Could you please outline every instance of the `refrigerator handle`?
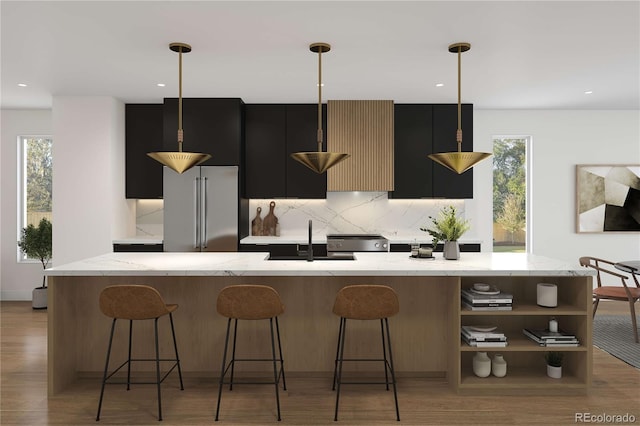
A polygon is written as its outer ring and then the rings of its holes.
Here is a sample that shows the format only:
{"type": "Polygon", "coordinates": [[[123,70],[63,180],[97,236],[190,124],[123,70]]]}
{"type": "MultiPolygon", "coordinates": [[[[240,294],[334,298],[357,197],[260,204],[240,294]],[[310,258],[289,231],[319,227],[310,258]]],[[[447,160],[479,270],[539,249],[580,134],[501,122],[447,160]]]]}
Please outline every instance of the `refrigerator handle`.
{"type": "Polygon", "coordinates": [[[196,177],[194,180],[194,198],[193,196],[194,204],[194,247],[197,251],[200,247],[200,239],[199,241],[200,233],[200,182],[200,178],[196,177]]]}
{"type": "Polygon", "coordinates": [[[201,219],[202,227],[201,248],[206,249],[208,244],[207,231],[208,207],[207,190],[208,178],[203,176],[202,181],[202,200],[201,198],[202,206],[202,214],[201,219]]]}

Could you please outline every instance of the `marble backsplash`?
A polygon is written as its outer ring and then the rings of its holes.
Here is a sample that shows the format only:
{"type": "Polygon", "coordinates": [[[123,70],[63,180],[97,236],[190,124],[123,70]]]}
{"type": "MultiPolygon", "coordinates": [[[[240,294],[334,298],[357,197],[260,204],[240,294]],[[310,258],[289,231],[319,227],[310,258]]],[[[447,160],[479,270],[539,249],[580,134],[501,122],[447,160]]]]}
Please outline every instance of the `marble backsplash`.
{"type": "Polygon", "coordinates": [[[429,216],[436,216],[443,206],[454,205],[463,216],[464,214],[464,201],[439,199],[399,200],[388,199],[387,192],[328,192],[326,200],[276,199],[250,199],[250,221],[255,217],[257,208],[262,207],[261,218],[265,217],[269,210],[269,203],[274,200],[276,204],[274,214],[278,217],[281,236],[296,235],[303,235],[307,232],[309,219],[313,220],[313,234],[348,233],[380,233],[386,236],[393,236],[421,234],[420,227],[430,224],[429,216]]]}
{"type": "MultiPolygon", "coordinates": [[[[278,217],[280,228],[280,236],[293,236],[306,235],[309,219],[313,220],[313,230],[315,235],[323,235],[331,233],[380,233],[387,236],[406,236],[423,234],[419,227],[431,224],[428,216],[436,216],[442,207],[453,204],[464,217],[464,200],[429,199],[403,200],[388,199],[387,192],[328,192],[326,200],[294,199],[250,199],[250,207],[249,222],[255,217],[257,208],[262,207],[261,218],[265,217],[269,211],[269,203],[275,200],[274,214],[278,217]]],[[[163,237],[163,200],[136,200],[136,236],[163,237]]]]}

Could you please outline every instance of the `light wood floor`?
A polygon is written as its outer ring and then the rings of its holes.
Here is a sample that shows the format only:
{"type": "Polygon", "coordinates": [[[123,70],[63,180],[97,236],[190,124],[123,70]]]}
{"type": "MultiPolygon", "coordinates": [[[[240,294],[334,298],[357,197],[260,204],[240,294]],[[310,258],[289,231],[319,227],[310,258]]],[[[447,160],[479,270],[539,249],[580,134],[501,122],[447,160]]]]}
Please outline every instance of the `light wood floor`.
{"type": "MultiPolygon", "coordinates": [[[[593,390],[587,396],[458,396],[449,389],[444,379],[399,379],[398,390],[402,422],[396,422],[392,394],[377,386],[344,386],[342,395],[339,425],[399,424],[416,425],[527,425],[531,424],[548,425],[575,424],[575,413],[590,413],[594,415],[632,415],[640,423],[640,371],[594,347],[593,390]]],[[[48,400],[46,390],[47,312],[32,310],[29,302],[0,302],[1,348],[0,425],[94,425],[99,393],[99,379],[84,379],[72,390],[48,400]]],[[[178,390],[177,377],[170,376],[163,385],[163,412],[165,425],[213,425],[217,392],[216,377],[185,377],[185,391],[178,390]]],[[[287,377],[288,390],[281,393],[282,424],[299,425],[333,425],[334,394],[330,389],[330,378],[287,377]]],[[[140,385],[127,392],[123,387],[111,385],[106,390],[100,424],[143,425],[158,424],[155,386],[140,385]]],[[[272,386],[253,386],[245,385],[223,392],[220,425],[259,424],[277,424],[272,386]]],[[[603,302],[597,313],[628,315],[628,304],[603,302]]]]}

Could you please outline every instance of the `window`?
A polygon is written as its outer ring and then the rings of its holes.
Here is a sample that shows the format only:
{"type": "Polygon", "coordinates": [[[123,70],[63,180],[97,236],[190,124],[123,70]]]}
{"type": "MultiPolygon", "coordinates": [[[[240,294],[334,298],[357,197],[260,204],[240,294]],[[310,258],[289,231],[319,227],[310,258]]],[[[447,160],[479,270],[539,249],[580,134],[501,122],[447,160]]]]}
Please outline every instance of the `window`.
{"type": "Polygon", "coordinates": [[[529,158],[527,154],[530,150],[530,137],[494,137],[493,144],[493,252],[527,252],[530,248],[530,224],[528,212],[530,208],[530,202],[527,169],[529,158]]]}
{"type": "MultiPolygon", "coordinates": [[[[19,136],[18,140],[19,148],[19,179],[18,204],[19,208],[18,227],[18,240],[23,228],[31,224],[37,227],[41,219],[45,218],[52,222],[52,138],[48,136],[19,136]]],[[[23,260],[27,258],[18,249],[19,259],[23,260]]]]}

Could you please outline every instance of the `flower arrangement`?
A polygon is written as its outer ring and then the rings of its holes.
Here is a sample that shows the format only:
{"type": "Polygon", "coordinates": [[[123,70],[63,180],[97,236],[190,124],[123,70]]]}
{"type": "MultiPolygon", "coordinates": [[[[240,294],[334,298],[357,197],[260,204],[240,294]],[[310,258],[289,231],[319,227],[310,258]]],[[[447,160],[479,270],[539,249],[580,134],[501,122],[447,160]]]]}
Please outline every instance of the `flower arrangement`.
{"type": "Polygon", "coordinates": [[[420,230],[427,232],[433,237],[432,243],[434,250],[440,241],[457,241],[470,227],[469,220],[458,218],[456,208],[453,206],[445,206],[439,213],[438,219],[431,216],[429,216],[432,222],[432,228],[421,227],[420,230]]]}

